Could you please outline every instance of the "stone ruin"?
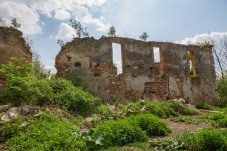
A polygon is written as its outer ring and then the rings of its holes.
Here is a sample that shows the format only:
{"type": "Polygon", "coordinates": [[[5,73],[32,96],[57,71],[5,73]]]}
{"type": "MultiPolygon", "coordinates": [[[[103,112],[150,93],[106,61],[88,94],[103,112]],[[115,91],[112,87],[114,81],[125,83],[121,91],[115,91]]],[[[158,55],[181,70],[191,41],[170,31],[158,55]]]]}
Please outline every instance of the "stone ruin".
{"type": "Polygon", "coordinates": [[[169,100],[177,98],[184,98],[187,103],[195,104],[203,102],[208,104],[217,105],[218,101],[214,63],[211,46],[206,46],[202,47],[194,45],[183,45],[165,42],[146,42],[128,38],[112,37],[103,37],[97,40],[93,38],[77,38],[63,46],[56,58],[56,62],[55,66],[57,70],[57,77],[74,77],[78,75],[84,79],[85,83],[85,89],[89,90],[91,93],[107,101],[115,101],[119,102],[132,101],[140,99],[163,100],[169,100]],[[112,44],[116,43],[121,45],[122,73],[118,75],[116,66],[113,63],[113,51],[112,44]],[[155,61],[154,53],[154,49],[159,50],[159,61],[155,61]]]}
{"type": "MultiPolygon", "coordinates": [[[[63,46],[56,58],[56,62],[57,76],[66,78],[68,77],[81,76],[85,82],[85,89],[89,90],[91,93],[107,101],[117,101],[119,102],[132,101],[140,99],[149,99],[168,100],[178,98],[184,98],[189,103],[196,104],[202,102],[214,105],[218,104],[217,94],[216,79],[213,56],[212,55],[212,47],[207,46],[203,47],[192,45],[188,46],[184,45],[162,42],[145,42],[128,38],[112,37],[103,37],[98,40],[91,38],[77,38],[63,46]],[[117,69],[113,62],[113,51],[112,44],[114,43],[120,44],[121,48],[122,66],[122,74],[117,75],[117,69]],[[154,52],[154,48],[159,50],[159,61],[155,61],[154,52]]],[[[0,65],[8,62],[11,57],[24,58],[31,62],[32,58],[32,54],[28,45],[22,35],[22,32],[12,27],[0,27],[0,65]]],[[[4,79],[0,79],[0,92],[4,87],[4,79]]]]}
{"type": "MultiPolygon", "coordinates": [[[[9,62],[11,57],[24,58],[26,58],[30,63],[32,60],[32,54],[30,50],[30,48],[23,37],[23,36],[22,32],[12,27],[0,27],[0,65],[8,63],[9,62]]],[[[0,79],[0,92],[4,87],[4,79],[0,79]]]]}

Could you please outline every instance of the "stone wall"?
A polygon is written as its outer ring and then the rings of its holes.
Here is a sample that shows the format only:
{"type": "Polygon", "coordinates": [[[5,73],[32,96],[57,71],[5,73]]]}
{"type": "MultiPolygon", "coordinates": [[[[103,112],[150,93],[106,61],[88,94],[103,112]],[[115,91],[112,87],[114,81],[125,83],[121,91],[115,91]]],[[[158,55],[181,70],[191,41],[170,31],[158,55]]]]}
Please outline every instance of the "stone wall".
{"type": "MultiPolygon", "coordinates": [[[[0,27],[0,67],[2,63],[3,64],[4,64],[11,60],[10,59],[11,57],[24,58],[31,62],[32,60],[32,54],[30,50],[30,48],[26,43],[25,39],[23,37],[22,32],[14,28],[10,27],[0,27]]],[[[0,79],[0,91],[3,89],[4,85],[4,79],[0,79]]]]}
{"type": "Polygon", "coordinates": [[[167,100],[177,98],[184,98],[189,103],[196,104],[200,102],[205,102],[211,104],[218,104],[216,89],[214,62],[211,47],[202,47],[191,45],[187,46],[178,44],[159,42],[145,42],[133,39],[114,37],[103,37],[98,40],[91,38],[77,38],[63,46],[56,58],[57,77],[71,77],[79,75],[86,80],[86,87],[89,91],[103,99],[110,101],[113,100],[121,102],[147,98],[152,99],[156,99],[167,100]],[[121,45],[122,61],[122,67],[123,73],[117,76],[117,68],[113,65],[112,52],[112,43],[117,43],[121,45]],[[160,62],[154,62],[154,47],[159,48],[160,58],[160,62]]]}

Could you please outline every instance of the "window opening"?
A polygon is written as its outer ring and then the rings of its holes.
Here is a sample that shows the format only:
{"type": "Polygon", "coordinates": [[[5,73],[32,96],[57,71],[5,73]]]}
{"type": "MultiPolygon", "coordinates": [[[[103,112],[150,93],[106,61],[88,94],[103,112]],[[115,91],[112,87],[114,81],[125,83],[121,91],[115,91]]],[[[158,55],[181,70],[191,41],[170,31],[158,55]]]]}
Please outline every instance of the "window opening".
{"type": "Polygon", "coordinates": [[[113,65],[117,68],[117,75],[120,74],[122,74],[123,73],[122,68],[122,54],[121,45],[116,43],[112,43],[112,53],[113,59],[112,57],[113,61],[113,65]]]}
{"type": "Polygon", "coordinates": [[[156,63],[160,63],[160,51],[159,47],[153,47],[154,61],[156,63]]]}

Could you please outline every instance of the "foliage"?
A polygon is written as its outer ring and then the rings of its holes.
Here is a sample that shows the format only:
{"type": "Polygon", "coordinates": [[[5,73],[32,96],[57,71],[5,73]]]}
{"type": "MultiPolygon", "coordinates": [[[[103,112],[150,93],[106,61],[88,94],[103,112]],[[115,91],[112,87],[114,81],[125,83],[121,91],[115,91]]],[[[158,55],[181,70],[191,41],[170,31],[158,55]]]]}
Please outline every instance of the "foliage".
{"type": "Polygon", "coordinates": [[[109,37],[116,37],[116,31],[114,26],[112,26],[109,28],[109,32],[107,33],[109,37]]]}
{"type": "Polygon", "coordinates": [[[16,18],[12,18],[11,21],[11,25],[15,28],[20,28],[21,24],[18,23],[16,18]]]}
{"type": "Polygon", "coordinates": [[[4,78],[6,81],[6,87],[1,94],[1,97],[4,102],[8,103],[12,103],[12,105],[28,104],[38,104],[46,101],[45,99],[49,100],[48,99],[51,95],[51,90],[48,84],[48,81],[43,79],[44,80],[39,80],[34,76],[31,75],[32,71],[32,67],[30,63],[29,63],[24,59],[11,58],[12,61],[7,64],[3,64],[0,69],[0,77],[4,78]]]}
{"type": "Polygon", "coordinates": [[[190,117],[188,117],[180,115],[181,116],[175,117],[170,118],[171,121],[178,122],[185,122],[187,124],[197,124],[201,122],[201,120],[192,118],[190,117]]]}
{"type": "Polygon", "coordinates": [[[6,79],[14,77],[25,77],[29,76],[29,75],[32,70],[32,66],[26,59],[22,58],[18,59],[19,58],[11,58],[11,61],[7,64],[2,64],[0,70],[0,77],[6,79]]]}
{"type": "Polygon", "coordinates": [[[214,47],[214,43],[213,45],[210,41],[206,41],[202,42],[198,42],[195,44],[201,47],[201,48],[204,47],[214,47]]]}
{"type": "Polygon", "coordinates": [[[1,93],[3,99],[8,103],[12,103],[13,105],[17,106],[21,104],[32,104],[36,105],[37,104],[41,104],[47,100],[44,99],[49,99],[49,98],[51,94],[51,89],[49,86],[47,81],[45,80],[38,80],[37,78],[30,76],[26,77],[13,77],[7,80],[6,88],[3,90],[2,95],[1,93]]]}
{"type": "Polygon", "coordinates": [[[60,39],[58,39],[57,41],[57,45],[58,43],[62,48],[65,44],[64,41],[60,39]]]}
{"type": "Polygon", "coordinates": [[[227,117],[226,117],[222,119],[218,119],[215,123],[212,124],[216,127],[221,127],[226,128],[227,126],[227,117]]]}
{"type": "Polygon", "coordinates": [[[224,150],[227,148],[227,131],[225,130],[218,130],[207,129],[203,130],[198,133],[191,133],[185,134],[179,138],[184,142],[185,142],[186,148],[186,150],[197,151],[205,151],[224,150]]]}
{"type": "Polygon", "coordinates": [[[193,109],[183,105],[180,103],[172,101],[166,101],[168,102],[160,101],[146,101],[146,112],[149,113],[156,115],[160,117],[164,117],[164,118],[172,116],[177,116],[181,114],[182,115],[194,115],[198,113],[193,109]]]}
{"type": "Polygon", "coordinates": [[[170,151],[185,150],[186,148],[185,143],[178,139],[169,139],[165,140],[160,140],[157,142],[149,142],[151,148],[153,148],[157,151],[170,151]]]}
{"type": "Polygon", "coordinates": [[[226,116],[225,115],[224,113],[214,113],[212,114],[205,114],[200,116],[201,119],[216,120],[214,121],[221,119],[222,119],[226,116]]]}
{"type": "Polygon", "coordinates": [[[163,136],[168,134],[172,131],[170,129],[162,120],[155,116],[151,114],[140,114],[138,115],[133,115],[129,117],[123,118],[125,119],[109,120],[105,121],[99,124],[96,128],[92,128],[88,135],[92,138],[90,139],[89,143],[91,147],[92,146],[96,148],[112,146],[120,146],[137,141],[143,141],[147,138],[147,134],[149,136],[163,136]]]}
{"type": "Polygon", "coordinates": [[[98,99],[94,97],[89,93],[82,90],[81,88],[73,86],[72,82],[64,79],[54,79],[50,81],[50,86],[53,90],[53,96],[50,101],[53,104],[58,105],[63,109],[75,112],[84,116],[86,116],[93,112],[95,109],[95,101],[98,101],[98,99]]]}
{"type": "Polygon", "coordinates": [[[204,103],[200,103],[195,106],[197,109],[201,109],[212,110],[214,109],[214,107],[208,104],[204,103]]]}
{"type": "Polygon", "coordinates": [[[102,104],[98,107],[97,112],[97,113],[101,115],[103,117],[101,118],[107,119],[112,116],[113,116],[113,112],[111,112],[110,108],[109,110],[109,105],[103,104],[102,104]]]}
{"type": "Polygon", "coordinates": [[[221,78],[217,80],[218,90],[218,94],[220,98],[221,104],[221,106],[227,106],[227,92],[226,94],[227,90],[227,78],[221,78]]]}
{"type": "Polygon", "coordinates": [[[160,140],[157,142],[150,142],[150,147],[156,150],[170,151],[175,150],[181,150],[200,151],[211,151],[218,150],[223,151],[226,149],[227,145],[227,130],[217,130],[209,129],[205,129],[197,133],[186,133],[180,136],[177,136],[177,137],[165,140],[160,140]]]}
{"type": "Polygon", "coordinates": [[[38,119],[30,118],[27,122],[27,126],[21,128],[22,122],[23,121],[19,121],[14,124],[9,124],[6,126],[2,128],[4,135],[11,136],[7,143],[8,147],[9,145],[9,150],[38,150],[42,151],[51,150],[85,150],[86,148],[86,142],[84,142],[83,138],[79,137],[76,135],[79,131],[74,125],[67,120],[65,119],[61,119],[52,114],[48,113],[47,113],[40,115],[42,116],[38,119]]]}
{"type": "Polygon", "coordinates": [[[1,94],[1,97],[4,102],[10,102],[14,105],[29,104],[37,105],[41,105],[49,103],[56,105],[58,105],[63,109],[77,113],[86,116],[95,110],[95,101],[99,99],[94,97],[89,93],[84,91],[80,88],[73,85],[72,82],[62,79],[54,79],[56,78],[49,79],[45,77],[41,77],[41,76],[32,72],[32,66],[23,59],[19,59],[13,58],[12,61],[7,64],[2,65],[0,69],[0,76],[6,79],[6,87],[1,94]]]}
{"type": "Polygon", "coordinates": [[[189,107],[183,105],[183,104],[176,102],[172,101],[168,101],[167,103],[167,107],[168,106],[174,110],[176,112],[182,115],[194,115],[198,114],[197,111],[189,107]]]}
{"type": "Polygon", "coordinates": [[[146,32],[143,32],[143,33],[140,37],[141,40],[146,41],[149,36],[146,32]]]}
{"type": "Polygon", "coordinates": [[[85,81],[84,78],[77,73],[76,72],[72,72],[68,77],[67,75],[67,79],[71,80],[74,86],[84,88],[86,84],[85,85],[85,81]]]}
{"type": "Polygon", "coordinates": [[[166,123],[157,117],[151,114],[139,114],[135,116],[130,116],[129,119],[131,119],[133,123],[134,123],[139,126],[142,130],[146,131],[148,136],[163,136],[168,134],[171,133],[171,129],[166,125],[166,123]]]}
{"type": "Polygon", "coordinates": [[[94,139],[91,139],[89,146],[92,147],[98,148],[101,147],[116,146],[114,145],[120,146],[137,141],[145,141],[147,137],[145,132],[139,127],[135,125],[134,125],[128,120],[122,120],[118,119],[120,120],[114,120],[108,121],[102,125],[96,128],[92,128],[89,133],[92,137],[94,139]]]}
{"type": "Polygon", "coordinates": [[[86,37],[90,36],[89,35],[86,31],[85,33],[86,27],[84,28],[79,21],[77,22],[76,20],[70,19],[69,21],[71,26],[75,29],[77,34],[80,39],[82,35],[86,37]]]}

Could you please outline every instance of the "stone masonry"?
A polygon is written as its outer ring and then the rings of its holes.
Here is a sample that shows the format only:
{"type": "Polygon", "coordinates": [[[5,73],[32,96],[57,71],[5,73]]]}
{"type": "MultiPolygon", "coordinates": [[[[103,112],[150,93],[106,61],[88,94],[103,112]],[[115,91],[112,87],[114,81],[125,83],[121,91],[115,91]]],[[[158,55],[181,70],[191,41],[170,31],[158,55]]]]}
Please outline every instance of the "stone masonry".
{"type": "Polygon", "coordinates": [[[187,103],[197,104],[203,102],[214,105],[218,104],[216,88],[216,79],[213,56],[212,55],[212,47],[202,47],[194,45],[183,45],[164,42],[145,42],[128,38],[112,37],[103,37],[97,40],[93,38],[77,38],[63,46],[56,58],[57,77],[71,77],[79,75],[87,82],[85,88],[95,95],[103,99],[110,101],[117,101],[119,102],[132,101],[140,99],[149,99],[168,100],[176,98],[184,98],[187,103]],[[112,52],[112,43],[121,44],[122,66],[123,73],[118,75],[116,67],[113,65],[112,52]],[[158,47],[160,55],[160,62],[154,62],[154,47],[158,47]]]}
{"type": "MultiPolygon", "coordinates": [[[[11,57],[24,58],[31,62],[32,60],[32,54],[30,50],[30,48],[23,37],[22,32],[12,27],[0,27],[0,67],[2,63],[3,64],[7,63],[9,62],[11,57]]],[[[4,79],[0,79],[0,91],[3,89],[4,85],[4,79]]]]}

